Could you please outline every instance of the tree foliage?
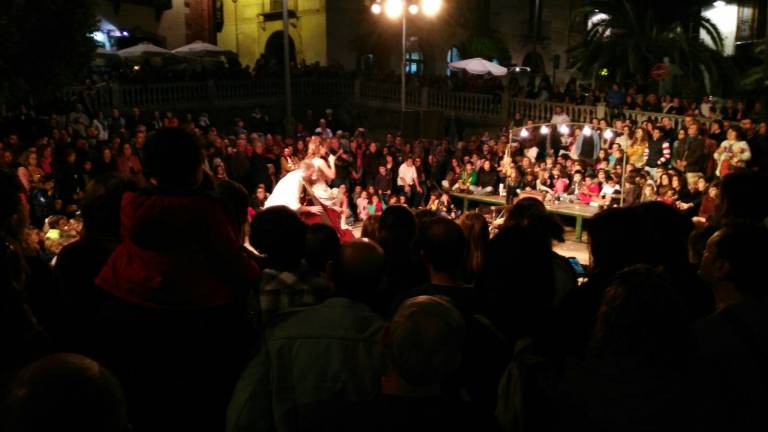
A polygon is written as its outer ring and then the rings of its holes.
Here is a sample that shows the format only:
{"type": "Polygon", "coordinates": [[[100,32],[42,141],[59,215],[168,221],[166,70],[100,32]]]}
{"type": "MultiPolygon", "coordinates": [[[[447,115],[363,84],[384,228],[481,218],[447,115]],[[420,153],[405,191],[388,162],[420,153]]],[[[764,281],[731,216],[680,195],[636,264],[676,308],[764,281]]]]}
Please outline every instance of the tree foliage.
{"type": "Polygon", "coordinates": [[[88,35],[96,30],[95,0],[8,0],[0,10],[0,101],[26,101],[30,99],[41,101],[52,99],[57,90],[74,82],[91,61],[96,47],[94,40],[88,35]]]}
{"type": "Polygon", "coordinates": [[[573,13],[573,26],[584,26],[587,18],[597,10],[606,15],[604,19],[598,21],[587,31],[583,40],[569,49],[569,68],[580,72],[586,77],[592,77],[600,68],[608,68],[616,81],[630,80],[644,82],[648,80],[650,69],[666,57],[683,72],[684,86],[693,93],[704,94],[707,82],[714,93],[720,92],[725,84],[734,79],[735,71],[723,54],[723,38],[716,24],[701,14],[701,4],[707,2],[664,2],[657,0],[634,1],[622,0],[595,0],[587,2],[573,13]],[[704,32],[715,46],[710,46],[701,38],[700,31],[704,32]]]}
{"type": "Polygon", "coordinates": [[[468,59],[478,57],[490,60],[496,59],[500,64],[505,65],[509,64],[511,60],[510,52],[504,40],[496,34],[492,33],[478,34],[476,33],[469,36],[464,42],[460,44],[459,48],[462,58],[468,59]]]}
{"type": "Polygon", "coordinates": [[[741,84],[744,90],[750,90],[752,91],[759,90],[763,91],[768,88],[768,38],[766,38],[757,43],[754,49],[754,53],[760,63],[756,66],[746,71],[742,77],[741,84]]]}

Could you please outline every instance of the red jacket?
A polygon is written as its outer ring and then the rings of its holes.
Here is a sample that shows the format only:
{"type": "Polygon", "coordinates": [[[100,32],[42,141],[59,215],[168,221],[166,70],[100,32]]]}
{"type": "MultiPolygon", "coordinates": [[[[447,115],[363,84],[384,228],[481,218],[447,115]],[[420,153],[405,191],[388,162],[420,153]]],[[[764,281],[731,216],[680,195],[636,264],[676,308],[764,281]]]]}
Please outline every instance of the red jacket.
{"type": "Polygon", "coordinates": [[[121,210],[122,242],[111,256],[96,279],[97,285],[126,302],[153,307],[175,309],[193,309],[217,306],[233,302],[236,298],[245,296],[245,291],[257,281],[258,267],[242,253],[236,230],[227,219],[218,202],[212,197],[200,195],[184,196],[147,195],[128,192],[123,196],[121,210]]]}

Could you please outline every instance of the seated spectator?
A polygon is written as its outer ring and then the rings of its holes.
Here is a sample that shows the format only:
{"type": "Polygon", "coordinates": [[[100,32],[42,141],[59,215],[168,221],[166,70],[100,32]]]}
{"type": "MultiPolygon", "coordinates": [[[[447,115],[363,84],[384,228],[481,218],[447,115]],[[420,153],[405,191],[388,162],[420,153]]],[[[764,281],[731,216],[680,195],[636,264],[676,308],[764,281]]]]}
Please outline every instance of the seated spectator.
{"type": "Polygon", "coordinates": [[[119,382],[111,373],[94,361],[76,354],[55,354],[39,360],[22,370],[10,387],[7,398],[3,404],[2,430],[10,432],[39,432],[55,430],[65,430],[85,432],[125,432],[130,430],[126,413],[126,404],[119,382]]]}
{"type": "Polygon", "coordinates": [[[242,374],[229,406],[227,414],[227,431],[273,430],[283,431],[310,430],[313,422],[307,420],[317,417],[316,404],[320,402],[346,403],[371,399],[379,393],[379,377],[384,373],[384,363],[379,343],[385,323],[366,306],[380,281],[384,271],[384,254],[378,246],[368,240],[356,240],[343,245],[340,257],[332,270],[333,288],[331,298],[320,304],[285,317],[266,332],[264,345],[242,374]]]}
{"type": "Polygon", "coordinates": [[[457,182],[452,188],[453,191],[462,192],[466,193],[466,192],[470,191],[470,186],[475,186],[477,182],[477,172],[475,171],[474,164],[470,162],[465,164],[465,168],[462,171],[457,182]]]}
{"type": "Polygon", "coordinates": [[[378,194],[372,194],[370,203],[367,206],[367,210],[369,214],[369,218],[372,215],[381,215],[384,209],[388,206],[382,202],[378,194]]]}
{"type": "Polygon", "coordinates": [[[578,198],[581,202],[585,204],[589,204],[595,201],[599,197],[600,189],[599,183],[597,183],[596,178],[593,174],[588,174],[585,178],[584,184],[581,187],[577,194],[578,198]]]}
{"type": "Polygon", "coordinates": [[[723,141],[715,152],[713,156],[717,163],[717,166],[715,174],[719,177],[723,177],[733,171],[745,168],[751,157],[750,147],[747,142],[739,140],[739,128],[729,128],[727,134],[727,139],[723,141]]]}
{"type": "Polygon", "coordinates": [[[365,221],[370,214],[368,209],[369,201],[368,191],[361,191],[359,196],[356,201],[356,205],[358,212],[357,216],[359,221],[365,221]]]}
{"type": "Polygon", "coordinates": [[[469,190],[473,193],[487,195],[494,194],[498,184],[498,173],[495,167],[493,167],[490,160],[484,160],[481,168],[477,172],[477,184],[469,186],[469,190]]]}

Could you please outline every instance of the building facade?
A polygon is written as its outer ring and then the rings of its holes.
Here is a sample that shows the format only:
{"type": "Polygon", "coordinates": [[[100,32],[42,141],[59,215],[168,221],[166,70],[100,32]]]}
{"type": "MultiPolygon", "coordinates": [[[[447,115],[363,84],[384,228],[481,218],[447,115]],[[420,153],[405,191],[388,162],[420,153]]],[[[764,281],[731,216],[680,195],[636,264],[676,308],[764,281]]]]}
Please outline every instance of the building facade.
{"type": "Polygon", "coordinates": [[[216,0],[98,0],[97,5],[97,17],[99,21],[99,30],[94,34],[94,38],[107,49],[118,49],[128,47],[144,39],[168,49],[173,49],[198,40],[216,44],[215,17],[216,0]]]}

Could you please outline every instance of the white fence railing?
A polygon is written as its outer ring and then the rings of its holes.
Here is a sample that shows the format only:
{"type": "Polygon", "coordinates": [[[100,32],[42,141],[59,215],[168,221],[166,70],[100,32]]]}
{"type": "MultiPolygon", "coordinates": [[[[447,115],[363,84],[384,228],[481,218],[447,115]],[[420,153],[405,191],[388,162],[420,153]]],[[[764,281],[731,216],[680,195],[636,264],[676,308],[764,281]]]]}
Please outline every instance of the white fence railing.
{"type": "MultiPolygon", "coordinates": [[[[256,79],[239,81],[220,81],[171,83],[140,85],[105,85],[95,88],[72,88],[62,91],[62,96],[71,101],[81,101],[91,110],[107,110],[113,106],[152,108],[186,109],[211,107],[229,107],[252,104],[272,103],[279,104],[284,100],[284,81],[275,79],[256,79]]],[[[588,122],[593,118],[607,118],[609,113],[604,104],[595,106],[566,104],[526,99],[509,99],[502,95],[492,95],[435,90],[411,85],[406,88],[406,105],[409,109],[432,110],[441,111],[465,118],[505,124],[517,113],[526,119],[542,122],[550,121],[556,107],[560,106],[573,122],[588,122]]],[[[356,104],[376,108],[399,109],[401,105],[401,88],[398,84],[346,79],[296,78],[292,80],[292,92],[294,99],[305,101],[321,101],[328,104],[356,104]]],[[[637,123],[648,120],[658,122],[663,117],[668,117],[676,129],[684,125],[684,116],[679,116],[628,110],[622,114],[637,123]]],[[[712,119],[698,118],[701,123],[708,125],[712,119]]]]}

